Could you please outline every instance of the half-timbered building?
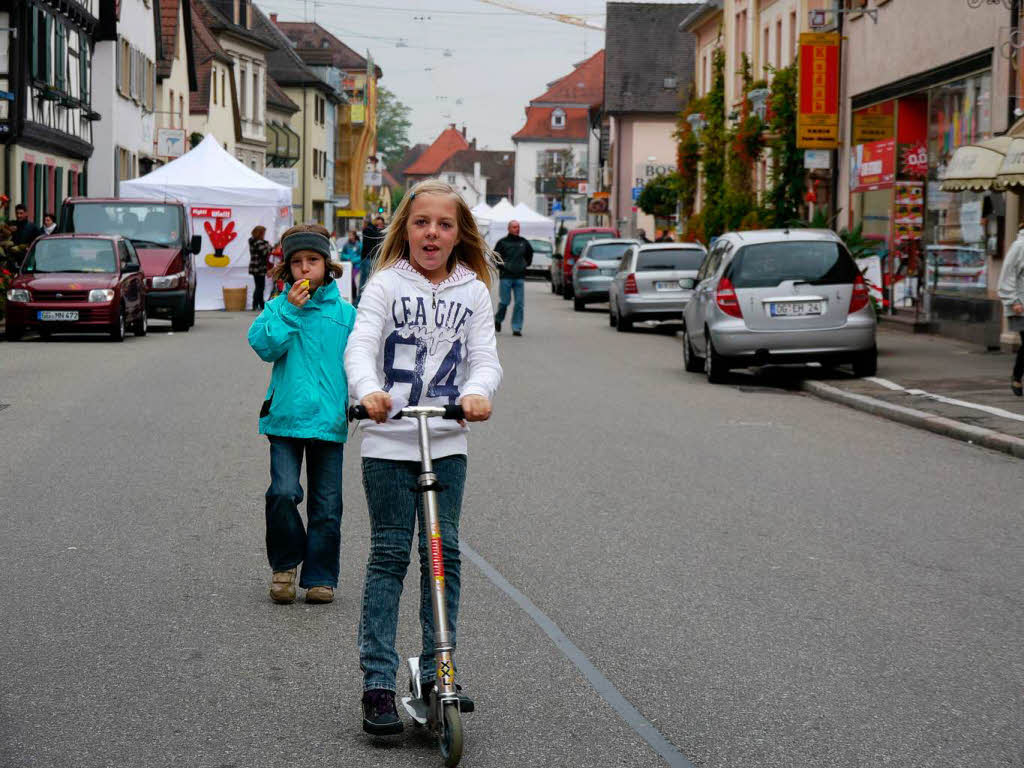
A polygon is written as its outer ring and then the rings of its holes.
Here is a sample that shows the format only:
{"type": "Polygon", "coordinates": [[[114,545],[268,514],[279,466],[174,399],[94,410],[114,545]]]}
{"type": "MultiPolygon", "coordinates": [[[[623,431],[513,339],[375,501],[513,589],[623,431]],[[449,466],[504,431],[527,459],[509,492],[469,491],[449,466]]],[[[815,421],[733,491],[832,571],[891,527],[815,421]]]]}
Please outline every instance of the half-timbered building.
{"type": "Polygon", "coordinates": [[[5,143],[0,158],[0,178],[13,204],[24,201],[33,220],[40,223],[45,212],[57,214],[60,202],[66,196],[87,192],[87,162],[94,152],[94,128],[101,115],[94,107],[92,59],[102,0],[1,0],[0,5],[0,139],[5,143]]]}

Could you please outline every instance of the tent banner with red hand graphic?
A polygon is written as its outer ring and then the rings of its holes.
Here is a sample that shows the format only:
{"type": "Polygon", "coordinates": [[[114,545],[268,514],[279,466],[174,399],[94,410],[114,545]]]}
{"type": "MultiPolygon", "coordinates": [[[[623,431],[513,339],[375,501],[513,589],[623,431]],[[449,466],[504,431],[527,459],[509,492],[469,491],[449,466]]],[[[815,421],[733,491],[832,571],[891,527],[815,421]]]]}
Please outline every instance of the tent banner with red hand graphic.
{"type": "MultiPolygon", "coordinates": [[[[278,221],[281,215],[278,209],[263,206],[217,205],[205,205],[191,204],[192,233],[202,236],[202,249],[195,257],[198,274],[196,308],[200,310],[224,309],[222,288],[248,287],[247,307],[252,305],[254,282],[248,270],[250,257],[248,243],[252,230],[257,226],[263,226],[267,229],[265,238],[273,244],[291,222],[289,210],[286,220],[278,221]]],[[[266,295],[269,295],[271,281],[266,281],[266,295]]]]}

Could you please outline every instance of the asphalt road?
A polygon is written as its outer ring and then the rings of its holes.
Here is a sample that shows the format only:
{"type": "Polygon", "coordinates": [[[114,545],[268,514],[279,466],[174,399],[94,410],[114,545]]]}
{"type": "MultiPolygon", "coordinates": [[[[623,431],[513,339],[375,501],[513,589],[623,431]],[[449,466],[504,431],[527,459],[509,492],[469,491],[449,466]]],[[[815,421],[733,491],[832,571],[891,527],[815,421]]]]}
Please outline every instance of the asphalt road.
{"type": "MultiPolygon", "coordinates": [[[[459,657],[461,679],[478,704],[467,718],[466,766],[659,766],[667,763],[609,702],[617,692],[684,758],[698,768],[864,766],[1024,766],[1024,528],[1020,461],[825,403],[743,375],[717,388],[682,370],[679,340],[668,328],[617,334],[600,308],[579,314],[539,283],[530,283],[525,337],[498,337],[505,378],[492,421],[473,429],[462,535],[465,542],[560,632],[609,685],[595,687],[538,623],[477,565],[465,559],[459,657]]],[[[355,638],[368,533],[355,439],[346,458],[341,589],[333,606],[274,606],[268,599],[261,498],[268,482],[268,451],[255,423],[270,371],[244,343],[251,314],[201,313],[192,332],[174,335],[155,322],[149,337],[116,344],[87,338],[0,344],[0,605],[0,767],[434,766],[440,762],[429,740],[411,728],[393,741],[371,741],[360,731],[360,683],[355,638]]],[[[407,589],[398,638],[404,654],[416,649],[415,591],[407,589]]]]}

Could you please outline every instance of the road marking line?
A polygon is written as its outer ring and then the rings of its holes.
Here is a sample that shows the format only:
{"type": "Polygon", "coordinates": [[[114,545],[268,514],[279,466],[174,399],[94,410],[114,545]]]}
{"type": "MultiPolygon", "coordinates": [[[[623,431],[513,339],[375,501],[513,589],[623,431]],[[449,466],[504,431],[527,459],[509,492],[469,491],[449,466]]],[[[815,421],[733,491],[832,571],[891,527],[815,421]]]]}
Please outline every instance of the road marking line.
{"type": "Polygon", "coordinates": [[[943,403],[984,412],[1003,418],[1024,422],[1024,416],[1016,413],[992,406],[988,406],[958,399],[941,396],[919,389],[909,389],[889,380],[877,377],[866,377],[867,380],[894,391],[901,391],[914,396],[920,396],[943,403]]]}
{"type": "Polygon", "coordinates": [[[694,768],[693,764],[642,715],[564,634],[552,620],[548,617],[527,597],[509,582],[474,549],[463,541],[459,543],[461,553],[481,569],[491,582],[504,592],[527,613],[583,675],[597,692],[625,721],[656,752],[673,768],[694,768]]]}

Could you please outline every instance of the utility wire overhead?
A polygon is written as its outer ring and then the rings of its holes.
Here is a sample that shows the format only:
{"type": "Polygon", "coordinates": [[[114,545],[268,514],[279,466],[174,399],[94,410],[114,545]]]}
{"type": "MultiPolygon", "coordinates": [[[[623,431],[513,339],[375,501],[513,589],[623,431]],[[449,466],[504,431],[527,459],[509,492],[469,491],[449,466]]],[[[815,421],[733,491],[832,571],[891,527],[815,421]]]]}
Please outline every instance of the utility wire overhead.
{"type": "Polygon", "coordinates": [[[505,0],[478,0],[479,2],[516,11],[524,14],[531,15],[593,30],[603,31],[604,27],[595,25],[580,16],[528,8],[505,0]]]}

